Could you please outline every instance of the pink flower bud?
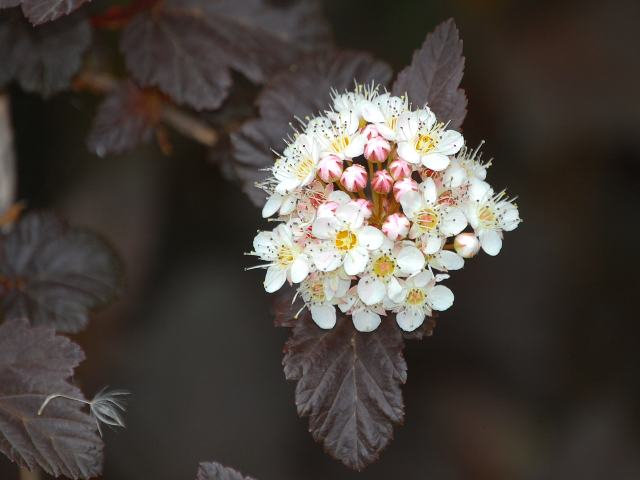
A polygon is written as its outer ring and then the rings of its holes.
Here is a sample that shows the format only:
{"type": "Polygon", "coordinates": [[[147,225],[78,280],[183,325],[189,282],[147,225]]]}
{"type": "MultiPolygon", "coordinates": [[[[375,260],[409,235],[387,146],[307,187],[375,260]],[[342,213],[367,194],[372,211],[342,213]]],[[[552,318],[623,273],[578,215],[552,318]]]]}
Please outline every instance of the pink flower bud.
{"type": "Polygon", "coordinates": [[[369,124],[362,129],[362,133],[365,137],[368,140],[380,136],[379,132],[375,125],[371,124],[369,124]]]}
{"type": "Polygon", "coordinates": [[[418,186],[417,182],[408,177],[403,178],[395,183],[393,189],[394,198],[399,202],[402,196],[406,193],[410,191],[418,191],[418,186]]]}
{"type": "Polygon", "coordinates": [[[387,194],[392,190],[394,181],[392,177],[387,170],[380,170],[375,173],[373,178],[371,181],[372,188],[375,192],[383,194],[387,194]]]}
{"type": "Polygon", "coordinates": [[[364,155],[367,160],[374,162],[384,162],[387,158],[391,149],[389,142],[382,137],[378,136],[369,139],[365,146],[364,151],[364,155]]]}
{"type": "Polygon", "coordinates": [[[318,164],[318,177],[325,182],[329,183],[338,180],[341,176],[343,172],[343,162],[338,156],[334,155],[328,155],[320,160],[318,164]]]}
{"type": "Polygon", "coordinates": [[[369,200],[360,198],[355,200],[355,204],[356,203],[360,206],[361,210],[364,214],[365,219],[366,219],[370,218],[373,212],[373,203],[369,200]]]}
{"type": "Polygon", "coordinates": [[[394,180],[398,180],[402,178],[408,177],[411,175],[412,169],[411,165],[407,162],[401,159],[397,159],[389,164],[389,170],[394,180]]]}
{"type": "Polygon", "coordinates": [[[478,238],[472,233],[461,233],[456,236],[454,240],[454,247],[457,253],[464,258],[471,258],[477,254],[480,248],[480,244],[478,238]]]}
{"type": "Polygon", "coordinates": [[[354,164],[343,171],[340,181],[344,188],[351,192],[362,190],[366,187],[368,179],[367,173],[364,167],[358,164],[354,164]]]}
{"type": "Polygon", "coordinates": [[[388,216],[382,226],[382,230],[391,240],[396,241],[394,240],[405,238],[409,231],[410,227],[410,222],[404,215],[397,213],[388,216]]]}

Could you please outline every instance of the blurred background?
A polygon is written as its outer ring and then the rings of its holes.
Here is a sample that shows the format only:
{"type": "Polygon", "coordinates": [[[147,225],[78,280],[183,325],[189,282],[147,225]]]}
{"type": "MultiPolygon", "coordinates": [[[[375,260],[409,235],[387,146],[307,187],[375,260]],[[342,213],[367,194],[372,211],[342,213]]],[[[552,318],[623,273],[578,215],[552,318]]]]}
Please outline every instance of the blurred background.
{"type": "MultiPolygon", "coordinates": [[[[216,460],[261,480],[380,479],[640,479],[640,355],[638,211],[640,204],[640,45],[640,4],[637,0],[599,1],[470,0],[434,1],[330,0],[324,6],[339,46],[368,50],[400,70],[438,22],[454,16],[464,41],[466,71],[463,84],[470,102],[463,133],[471,146],[486,139],[485,158],[496,157],[488,179],[516,195],[524,223],[507,237],[500,257],[479,256],[448,282],[456,295],[455,305],[440,318],[433,338],[406,344],[409,379],[404,389],[407,419],[379,461],[358,474],[326,456],[307,432],[307,421],[296,416],[293,384],[284,380],[280,356],[288,331],[274,328],[260,272],[243,272],[252,261],[244,256],[261,221],[258,210],[208,159],[205,149],[174,135],[174,156],[163,155],[157,146],[142,147],[127,155],[101,158],[88,154],[84,141],[98,100],[88,95],[64,94],[47,101],[12,89],[16,152],[19,160],[19,196],[31,206],[57,209],[74,224],[90,226],[112,240],[128,269],[126,293],[112,308],[95,316],[89,329],[77,338],[88,356],[75,378],[89,396],[105,385],[132,391],[127,429],[107,433],[104,480],[173,480],[194,478],[199,460],[216,460]]],[[[16,467],[1,457],[0,479],[16,479],[16,467]]]]}

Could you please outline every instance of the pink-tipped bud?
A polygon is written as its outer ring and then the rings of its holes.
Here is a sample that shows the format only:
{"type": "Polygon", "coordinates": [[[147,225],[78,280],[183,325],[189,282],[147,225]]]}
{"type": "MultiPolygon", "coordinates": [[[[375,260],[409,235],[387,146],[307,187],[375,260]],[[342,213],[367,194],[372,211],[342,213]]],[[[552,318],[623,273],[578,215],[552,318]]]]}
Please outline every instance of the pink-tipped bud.
{"type": "Polygon", "coordinates": [[[394,198],[399,202],[403,195],[410,191],[418,191],[418,186],[417,182],[408,177],[405,177],[395,183],[393,189],[394,198]]]}
{"type": "Polygon", "coordinates": [[[406,177],[410,176],[412,172],[412,168],[410,164],[402,159],[397,159],[389,164],[389,170],[394,180],[399,180],[406,177]]]}
{"type": "Polygon", "coordinates": [[[356,202],[360,207],[362,212],[363,212],[365,219],[366,219],[370,218],[373,212],[373,203],[369,200],[360,198],[355,200],[355,204],[356,202]]]}
{"type": "Polygon", "coordinates": [[[386,161],[391,149],[389,142],[382,137],[379,136],[369,139],[364,148],[364,155],[367,160],[374,162],[382,162],[386,161]]]}
{"type": "Polygon", "coordinates": [[[318,164],[318,177],[325,182],[330,183],[340,179],[343,172],[343,162],[338,156],[334,155],[328,155],[320,160],[318,164]]]}
{"type": "Polygon", "coordinates": [[[366,187],[368,179],[367,173],[364,167],[358,164],[355,164],[345,169],[342,175],[340,181],[347,191],[354,192],[362,190],[366,187]]]}
{"type": "Polygon", "coordinates": [[[380,170],[375,173],[373,178],[371,182],[372,189],[376,192],[382,194],[387,194],[392,190],[394,181],[390,173],[386,170],[380,170]]]}
{"type": "Polygon", "coordinates": [[[454,240],[454,247],[457,253],[464,258],[470,258],[476,255],[480,248],[480,243],[477,237],[472,233],[461,233],[456,236],[454,240]]]}
{"type": "Polygon", "coordinates": [[[386,234],[388,238],[394,241],[396,240],[405,238],[409,231],[410,227],[410,222],[404,215],[397,213],[388,216],[382,226],[382,231],[386,234]]]}
{"type": "Polygon", "coordinates": [[[362,129],[362,133],[368,141],[369,140],[379,136],[379,132],[377,128],[373,124],[369,124],[362,129]]]}

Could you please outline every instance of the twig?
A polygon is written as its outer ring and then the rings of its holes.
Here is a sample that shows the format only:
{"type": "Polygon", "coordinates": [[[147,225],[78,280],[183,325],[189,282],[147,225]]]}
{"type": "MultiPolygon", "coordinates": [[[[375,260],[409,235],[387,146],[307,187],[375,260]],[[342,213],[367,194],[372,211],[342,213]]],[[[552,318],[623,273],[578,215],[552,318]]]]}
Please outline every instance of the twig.
{"type": "Polygon", "coordinates": [[[40,474],[38,470],[35,470],[31,471],[26,468],[22,467],[20,467],[20,480],[40,480],[40,474]]]}
{"type": "MultiPolygon", "coordinates": [[[[170,126],[180,133],[191,138],[196,141],[210,147],[214,146],[219,140],[219,134],[214,128],[185,111],[167,102],[162,103],[160,116],[162,122],[170,126]]],[[[105,94],[110,92],[117,88],[120,84],[119,80],[113,76],[107,73],[98,73],[89,71],[85,71],[76,77],[76,84],[80,88],[84,88],[99,94],[105,94]]]]}
{"type": "Polygon", "coordinates": [[[13,145],[13,132],[11,123],[10,98],[8,94],[4,93],[0,93],[0,214],[6,211],[12,204],[14,200],[16,188],[16,172],[15,159],[13,145]]]}

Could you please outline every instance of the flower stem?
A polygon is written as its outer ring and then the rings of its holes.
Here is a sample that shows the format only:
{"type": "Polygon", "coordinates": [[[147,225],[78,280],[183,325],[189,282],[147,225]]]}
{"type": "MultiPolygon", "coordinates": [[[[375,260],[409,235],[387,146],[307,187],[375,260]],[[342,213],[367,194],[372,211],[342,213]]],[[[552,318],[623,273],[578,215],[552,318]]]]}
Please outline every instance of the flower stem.
{"type": "Polygon", "coordinates": [[[61,394],[54,394],[47,396],[37,413],[39,415],[41,415],[48,404],[54,399],[59,398],[63,398],[74,401],[80,402],[88,405],[92,405],[92,402],[82,399],[61,394]]]}

